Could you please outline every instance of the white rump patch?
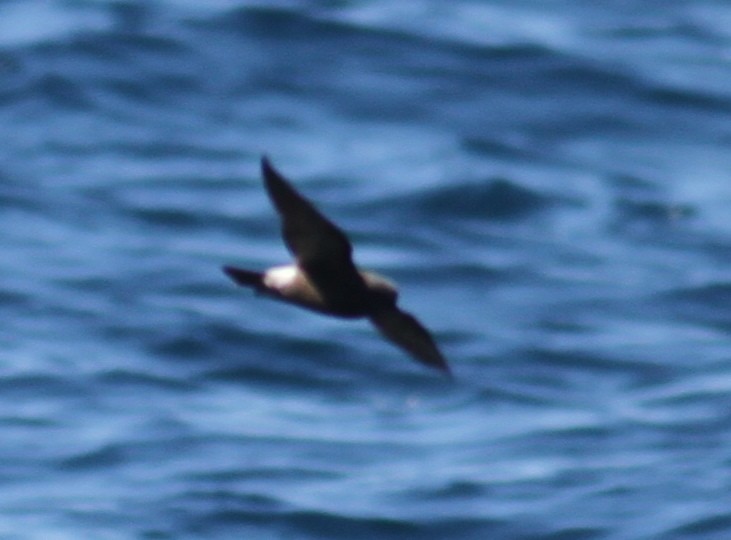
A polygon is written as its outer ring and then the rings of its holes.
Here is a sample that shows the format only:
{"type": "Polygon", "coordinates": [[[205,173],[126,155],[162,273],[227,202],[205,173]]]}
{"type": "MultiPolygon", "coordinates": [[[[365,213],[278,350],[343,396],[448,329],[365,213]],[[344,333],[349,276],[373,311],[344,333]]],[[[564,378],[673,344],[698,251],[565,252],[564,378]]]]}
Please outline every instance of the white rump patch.
{"type": "Polygon", "coordinates": [[[265,286],[273,289],[280,290],[286,288],[293,283],[299,273],[299,269],[294,265],[286,265],[272,268],[266,271],[263,280],[265,286]]]}

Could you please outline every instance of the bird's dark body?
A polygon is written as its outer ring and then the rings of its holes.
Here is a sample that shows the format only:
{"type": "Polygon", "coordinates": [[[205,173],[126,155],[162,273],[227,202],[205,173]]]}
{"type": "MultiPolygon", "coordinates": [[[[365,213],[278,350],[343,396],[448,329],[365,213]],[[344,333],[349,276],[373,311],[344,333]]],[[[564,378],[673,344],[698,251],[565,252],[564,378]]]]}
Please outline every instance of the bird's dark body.
{"type": "Polygon", "coordinates": [[[258,293],[324,314],[344,318],[369,318],[385,337],[406,350],[412,357],[430,367],[449,373],[449,367],[430,334],[413,316],[398,309],[396,288],[391,282],[375,273],[357,269],[352,259],[352,247],[346,235],[291,186],[272,166],[267,159],[262,158],[262,170],[268,194],[279,214],[282,222],[282,232],[285,243],[296,260],[296,264],[272,268],[263,273],[230,266],[222,268],[237,284],[254,289],[258,293]]]}

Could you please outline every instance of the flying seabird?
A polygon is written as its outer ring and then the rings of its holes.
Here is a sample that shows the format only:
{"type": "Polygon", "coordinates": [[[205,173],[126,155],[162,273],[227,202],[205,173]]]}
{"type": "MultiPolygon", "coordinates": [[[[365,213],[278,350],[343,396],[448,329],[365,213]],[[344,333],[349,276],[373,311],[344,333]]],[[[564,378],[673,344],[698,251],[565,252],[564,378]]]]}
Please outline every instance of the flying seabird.
{"type": "Polygon", "coordinates": [[[296,264],[273,267],[263,273],[224,265],[223,271],[238,284],[270,297],[324,314],[344,318],[369,318],[384,337],[402,348],[416,360],[431,368],[450,374],[449,366],[429,332],[410,314],[399,309],[396,304],[398,293],[393,283],[378,274],[356,268],[352,258],[352,246],[345,233],[323,215],[306,199],[272,166],[266,156],[261,159],[261,168],[267,193],[280,217],[284,243],[296,260],[296,264]]]}

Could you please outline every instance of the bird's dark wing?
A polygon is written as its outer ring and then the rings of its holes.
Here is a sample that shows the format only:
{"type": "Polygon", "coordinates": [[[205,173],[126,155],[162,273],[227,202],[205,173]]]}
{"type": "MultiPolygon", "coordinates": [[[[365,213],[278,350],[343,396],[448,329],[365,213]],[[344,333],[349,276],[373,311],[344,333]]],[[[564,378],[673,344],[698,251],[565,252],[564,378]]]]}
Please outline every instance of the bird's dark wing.
{"type": "Polygon", "coordinates": [[[351,244],[343,232],[317,210],[314,206],[292,187],[288,181],[272,166],[265,156],[262,160],[262,170],[267,191],[281,218],[284,241],[292,253],[301,263],[306,264],[323,260],[331,261],[335,260],[344,264],[350,263],[352,250],[351,244]]]}
{"type": "Polygon", "coordinates": [[[305,270],[321,291],[329,300],[337,302],[339,298],[345,298],[364,289],[364,282],[358,273],[352,260],[352,247],[346,235],[335,225],[318,211],[312,204],[293,188],[290,184],[272,165],[267,158],[263,157],[261,162],[262,172],[269,197],[280,215],[284,242],[297,261],[298,265],[305,270]]]}
{"type": "Polygon", "coordinates": [[[417,319],[408,313],[401,311],[395,307],[381,310],[371,315],[370,319],[383,336],[408,352],[414,359],[427,366],[442,371],[451,376],[450,368],[427,329],[422,326],[417,319]]]}

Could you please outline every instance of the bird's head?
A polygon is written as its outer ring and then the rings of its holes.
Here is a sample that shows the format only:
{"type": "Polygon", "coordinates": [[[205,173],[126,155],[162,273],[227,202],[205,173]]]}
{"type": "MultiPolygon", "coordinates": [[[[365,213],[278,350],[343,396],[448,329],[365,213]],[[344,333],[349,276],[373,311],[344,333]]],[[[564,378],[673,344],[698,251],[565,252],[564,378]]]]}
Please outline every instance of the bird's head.
{"type": "Polygon", "coordinates": [[[393,305],[396,303],[398,296],[398,292],[394,283],[381,275],[372,272],[362,271],[360,273],[369,291],[373,296],[376,302],[388,305],[393,305]]]}

